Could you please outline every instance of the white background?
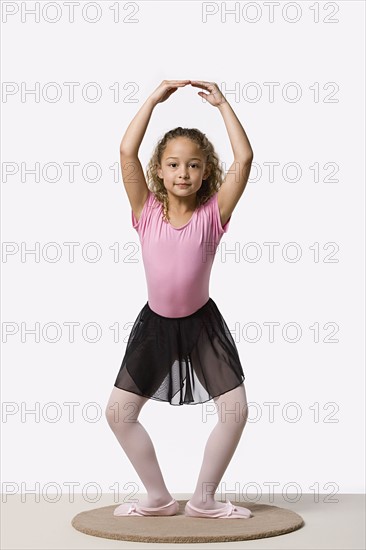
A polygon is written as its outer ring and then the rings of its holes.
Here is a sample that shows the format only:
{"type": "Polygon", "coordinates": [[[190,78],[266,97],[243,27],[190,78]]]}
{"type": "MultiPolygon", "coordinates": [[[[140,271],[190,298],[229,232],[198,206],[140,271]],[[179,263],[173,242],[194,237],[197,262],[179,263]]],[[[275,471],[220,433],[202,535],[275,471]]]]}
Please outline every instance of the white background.
{"type": "MultiPolygon", "coordinates": [[[[50,482],[67,494],[67,483],[76,483],[75,492],[85,491],[90,482],[104,492],[146,491],[108,425],[103,413],[123,357],[131,325],[148,298],[138,236],[131,224],[131,212],[119,170],[119,143],[131,119],[163,79],[196,79],[217,82],[243,124],[255,153],[248,185],[232,216],[230,228],[219,245],[212,271],[210,293],[233,332],[243,365],[250,417],[234,456],[218,489],[218,498],[228,493],[267,492],[272,483],[276,492],[364,493],[364,146],[364,5],[362,1],[329,3],[305,2],[289,3],[286,22],[282,2],[275,8],[273,23],[266,2],[257,2],[257,22],[253,5],[244,16],[245,2],[238,2],[237,18],[219,11],[234,8],[235,2],[209,4],[218,11],[204,22],[201,2],[119,2],[120,22],[113,22],[113,2],[99,2],[100,20],[92,24],[81,15],[87,3],[79,1],[72,24],[64,2],[49,3],[59,8],[60,20],[51,24],[41,12],[39,23],[29,14],[22,19],[20,8],[34,9],[35,2],[3,2],[2,195],[2,330],[2,483],[2,492],[39,488],[44,495],[50,482]],[[100,339],[88,343],[83,332],[89,322],[99,325],[100,339]],[[82,169],[95,162],[101,172],[97,181],[87,181],[82,169]],[[4,21],[4,6],[12,4],[20,10],[4,21]],[[67,82],[79,83],[71,102],[67,82]],[[96,102],[93,88],[87,84],[96,82],[102,95],[96,102]],[[95,249],[87,243],[97,243],[102,256],[93,263],[95,249]],[[70,337],[67,323],[76,322],[74,342],[70,337]],[[74,262],[65,243],[76,243],[74,262]],[[72,180],[66,163],[78,163],[72,180]],[[300,340],[291,343],[296,331],[286,324],[296,324],[300,340]],[[21,93],[21,89],[39,89],[39,95],[21,93]],[[57,171],[46,164],[55,163],[59,170],[58,181],[52,181],[57,171]],[[276,323],[273,342],[267,323],[276,323]],[[295,89],[287,84],[294,83],[301,95],[293,102],[295,89]],[[277,243],[272,261],[268,243],[277,243]],[[54,102],[56,88],[47,88],[52,81],[61,95],[54,102]],[[314,4],[319,8],[319,22],[314,20],[314,4]],[[273,179],[267,163],[276,163],[273,179]],[[269,83],[277,83],[271,100],[269,83]],[[38,164],[39,178],[29,172],[38,164]],[[28,332],[37,326],[39,338],[28,332]],[[324,23],[326,15],[339,22],[324,23]]],[[[193,492],[207,439],[216,421],[213,404],[175,406],[151,400],[143,408],[139,419],[151,435],[169,491],[193,492]]],[[[209,136],[227,169],[233,160],[230,144],[221,113],[198,96],[196,88],[186,87],[155,108],[139,153],[145,169],[157,139],[176,126],[197,127],[209,136]]],[[[49,7],[48,18],[54,18],[57,9],[49,7]]],[[[93,19],[97,11],[90,5],[88,15],[93,19]]],[[[86,174],[92,179],[97,172],[90,167],[86,174]]],[[[92,340],[97,332],[91,328],[87,333],[92,340]]]]}

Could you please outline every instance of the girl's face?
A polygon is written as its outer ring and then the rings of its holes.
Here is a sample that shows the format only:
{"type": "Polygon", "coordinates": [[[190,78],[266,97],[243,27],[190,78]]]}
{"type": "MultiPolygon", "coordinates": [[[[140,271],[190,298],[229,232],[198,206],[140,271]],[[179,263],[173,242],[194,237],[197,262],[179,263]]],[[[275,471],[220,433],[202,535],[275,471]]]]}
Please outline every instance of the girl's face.
{"type": "Polygon", "coordinates": [[[157,171],[157,175],[162,179],[169,196],[170,193],[176,196],[184,197],[194,194],[198,191],[202,184],[202,180],[208,176],[208,170],[206,170],[206,165],[205,158],[197,144],[185,137],[180,137],[169,140],[161,160],[161,165],[157,171]],[[187,184],[183,186],[178,185],[182,183],[187,184]]]}

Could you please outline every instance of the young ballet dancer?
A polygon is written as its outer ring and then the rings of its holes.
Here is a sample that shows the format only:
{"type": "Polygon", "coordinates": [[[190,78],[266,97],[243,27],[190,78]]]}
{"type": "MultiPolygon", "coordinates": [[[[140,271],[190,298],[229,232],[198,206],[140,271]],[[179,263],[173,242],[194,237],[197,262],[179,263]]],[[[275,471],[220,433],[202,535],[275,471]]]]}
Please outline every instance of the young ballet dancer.
{"type": "Polygon", "coordinates": [[[139,237],[147,284],[148,300],[138,314],[131,330],[122,363],[105,411],[107,421],[147,490],[148,499],[135,504],[121,503],[114,511],[114,516],[171,516],[178,513],[179,506],[166,487],[152,441],[138,418],[141,409],[149,399],[164,401],[172,405],[198,404],[214,399],[218,420],[206,443],[203,460],[195,491],[185,506],[184,512],[186,516],[212,518],[250,518],[253,514],[246,508],[216,501],[213,496],[238,444],[247,420],[247,402],[244,384],[245,377],[235,343],[227,325],[216,304],[209,294],[209,280],[216,249],[223,234],[228,231],[232,213],[244,191],[250,173],[253,151],[243,128],[232,108],[215,83],[189,80],[164,80],[147,99],[129,125],[120,144],[120,157],[123,181],[131,207],[131,222],[139,237]],[[138,152],[153,110],[160,103],[166,101],[177,89],[188,85],[206,90],[197,93],[222,114],[235,158],[225,177],[213,145],[204,133],[195,128],[177,127],[166,132],[158,142],[148,165],[145,179],[138,152]]]}

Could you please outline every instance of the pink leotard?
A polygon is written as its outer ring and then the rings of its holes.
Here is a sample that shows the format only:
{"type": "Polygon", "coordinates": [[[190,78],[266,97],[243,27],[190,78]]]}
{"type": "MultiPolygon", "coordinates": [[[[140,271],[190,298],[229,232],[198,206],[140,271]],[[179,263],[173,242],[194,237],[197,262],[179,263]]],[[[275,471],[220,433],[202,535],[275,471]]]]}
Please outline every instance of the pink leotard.
{"type": "Polygon", "coordinates": [[[142,249],[142,253],[148,292],[148,305],[156,313],[165,317],[182,317],[192,314],[206,303],[209,298],[209,280],[216,249],[223,234],[227,232],[231,220],[231,216],[222,228],[216,193],[204,204],[196,208],[190,220],[178,229],[169,223],[164,222],[162,218],[163,206],[155,197],[154,193],[149,190],[149,194],[138,221],[131,209],[132,224],[138,233],[142,249]]]}

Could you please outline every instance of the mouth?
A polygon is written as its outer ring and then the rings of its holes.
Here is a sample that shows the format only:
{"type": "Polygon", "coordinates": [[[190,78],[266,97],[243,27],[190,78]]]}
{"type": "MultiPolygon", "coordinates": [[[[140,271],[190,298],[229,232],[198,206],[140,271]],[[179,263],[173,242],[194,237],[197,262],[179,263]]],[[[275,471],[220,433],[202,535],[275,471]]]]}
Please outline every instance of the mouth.
{"type": "Polygon", "coordinates": [[[187,187],[191,185],[189,184],[184,184],[181,183],[177,184],[174,185],[178,185],[180,187],[187,187]]]}

